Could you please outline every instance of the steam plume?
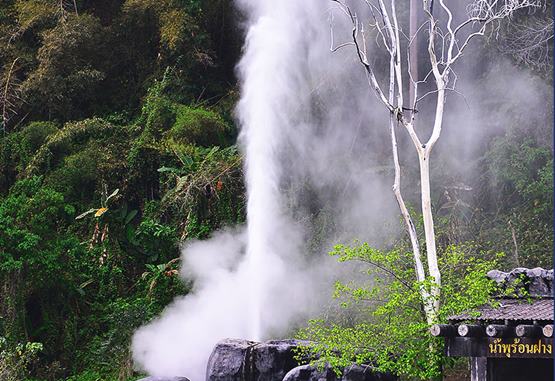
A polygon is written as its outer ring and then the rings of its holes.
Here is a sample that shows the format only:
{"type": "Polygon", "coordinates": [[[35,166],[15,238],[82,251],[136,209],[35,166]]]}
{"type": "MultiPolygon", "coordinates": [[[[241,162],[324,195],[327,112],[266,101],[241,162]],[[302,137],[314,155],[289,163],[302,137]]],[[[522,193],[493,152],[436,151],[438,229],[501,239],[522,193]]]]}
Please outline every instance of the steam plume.
{"type": "MultiPolygon", "coordinates": [[[[174,301],[158,319],[138,330],[133,340],[133,355],[138,366],[154,376],[184,375],[194,381],[204,380],[207,359],[216,342],[229,336],[257,340],[290,334],[295,325],[320,312],[331,292],[331,285],[343,269],[325,255],[333,244],[358,238],[376,246],[384,246],[397,236],[397,210],[391,190],[391,161],[387,133],[386,112],[375,100],[353,51],[330,52],[330,2],[319,0],[237,0],[237,4],[247,16],[247,31],[244,55],[238,67],[242,96],[236,112],[241,131],[239,144],[244,154],[248,199],[246,227],[218,232],[208,241],[188,243],[182,250],[182,276],[194,280],[194,289],[191,293],[174,301]]],[[[450,150],[455,143],[467,142],[472,145],[486,135],[484,125],[492,120],[493,107],[474,102],[469,110],[461,100],[450,99],[446,113],[445,139],[439,141],[438,152],[450,150]]],[[[461,80],[471,78],[462,85],[467,94],[478,99],[495,99],[513,86],[525,86],[522,75],[506,62],[501,60],[507,71],[489,71],[488,80],[498,85],[485,88],[473,77],[475,70],[470,66],[462,68],[461,80]]],[[[527,89],[525,107],[530,112],[541,109],[542,98],[551,94],[547,86],[537,84],[527,89]]],[[[454,178],[462,173],[460,163],[476,153],[472,148],[449,151],[454,178]]],[[[338,14],[332,21],[335,35],[349,38],[350,26],[338,14]]],[[[414,158],[411,149],[401,150],[402,161],[409,167],[414,158]]],[[[508,113],[496,113],[495,126],[502,126],[512,116],[508,113]]],[[[511,101],[518,105],[521,100],[516,93],[511,101]]]]}

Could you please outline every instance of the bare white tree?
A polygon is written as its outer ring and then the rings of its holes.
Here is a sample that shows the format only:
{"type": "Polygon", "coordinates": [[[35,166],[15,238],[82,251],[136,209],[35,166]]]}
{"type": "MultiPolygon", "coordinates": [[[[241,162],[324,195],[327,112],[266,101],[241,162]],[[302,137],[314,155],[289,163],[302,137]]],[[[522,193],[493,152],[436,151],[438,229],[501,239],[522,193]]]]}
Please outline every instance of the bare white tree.
{"type": "Polygon", "coordinates": [[[16,75],[18,59],[17,57],[11,64],[8,69],[0,79],[1,90],[0,95],[0,107],[1,111],[0,128],[5,133],[7,128],[13,117],[17,115],[17,111],[21,103],[23,102],[21,94],[21,85],[16,75]]]}
{"type": "Polygon", "coordinates": [[[499,49],[503,53],[512,56],[517,62],[540,72],[550,72],[553,60],[552,51],[554,32],[554,22],[553,17],[549,9],[539,12],[527,12],[511,19],[502,30],[499,49]]]}
{"type": "Polygon", "coordinates": [[[389,113],[389,126],[394,168],[394,178],[393,191],[400,209],[412,247],[417,280],[421,283],[420,291],[424,311],[429,324],[436,323],[440,302],[441,273],[439,268],[431,200],[430,177],[430,160],[432,151],[442,132],[446,94],[450,91],[455,91],[457,77],[453,66],[462,58],[470,43],[474,38],[498,31],[502,20],[509,18],[516,12],[523,9],[541,7],[542,0],[470,0],[462,21],[455,23],[453,7],[442,0],[424,0],[420,2],[426,20],[420,27],[405,34],[398,18],[396,0],[360,0],[371,18],[362,20],[346,0],[333,0],[352,23],[352,32],[348,41],[334,47],[333,37],[331,51],[350,46],[354,48],[366,73],[369,84],[389,113]],[[396,132],[398,125],[407,132],[418,155],[420,176],[421,208],[424,226],[426,260],[424,261],[415,225],[401,193],[401,171],[396,132]],[[411,67],[411,54],[415,54],[415,49],[410,49],[418,33],[427,31],[426,38],[430,71],[421,78],[413,77],[411,67]],[[389,75],[387,79],[377,78],[378,74],[370,63],[367,42],[372,30],[377,42],[383,44],[389,56],[389,75]],[[435,111],[430,136],[423,136],[414,127],[420,102],[429,97],[435,97],[435,111]],[[422,95],[418,95],[418,85],[428,81],[433,83],[433,89],[422,95]],[[405,93],[411,93],[410,105],[405,104],[405,93]],[[403,38],[408,46],[406,53],[401,49],[403,38]],[[431,279],[431,285],[426,287],[426,279],[431,279]],[[389,83],[387,88],[380,83],[389,83]]]}

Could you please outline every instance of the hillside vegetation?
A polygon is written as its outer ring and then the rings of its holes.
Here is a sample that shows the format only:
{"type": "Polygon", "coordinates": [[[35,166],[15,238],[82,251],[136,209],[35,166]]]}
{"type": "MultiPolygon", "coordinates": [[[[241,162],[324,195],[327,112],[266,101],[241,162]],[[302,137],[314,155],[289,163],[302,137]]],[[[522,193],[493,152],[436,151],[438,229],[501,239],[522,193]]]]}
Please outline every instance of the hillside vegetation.
{"type": "MultiPolygon", "coordinates": [[[[126,380],[139,376],[133,372],[129,344],[134,329],[158,315],[175,296],[187,293],[192,285],[179,279],[179,247],[186,240],[207,238],[216,229],[245,222],[245,197],[241,155],[235,144],[238,132],[232,113],[239,94],[234,69],[240,55],[243,33],[231,0],[62,0],[3,0],[0,7],[0,380],[126,380]]],[[[479,165],[486,177],[473,192],[482,195],[480,205],[467,205],[462,200],[435,200],[440,218],[442,246],[471,241],[478,247],[505,252],[504,266],[551,266],[553,189],[552,154],[550,127],[530,135],[531,126],[507,126],[507,133],[486,143],[479,165]]],[[[534,71],[539,80],[550,81],[551,63],[534,71]]],[[[442,196],[440,180],[436,194],[442,196]]]]}

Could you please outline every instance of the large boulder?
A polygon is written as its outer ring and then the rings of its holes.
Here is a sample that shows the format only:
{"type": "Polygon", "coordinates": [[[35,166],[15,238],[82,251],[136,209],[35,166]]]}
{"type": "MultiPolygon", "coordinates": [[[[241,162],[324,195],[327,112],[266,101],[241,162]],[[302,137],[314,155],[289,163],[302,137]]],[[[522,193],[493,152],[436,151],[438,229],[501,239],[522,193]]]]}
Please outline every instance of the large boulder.
{"type": "Polygon", "coordinates": [[[390,374],[383,373],[374,371],[374,368],[368,365],[357,365],[355,364],[346,368],[345,367],[341,381],[394,381],[398,378],[390,374]]]}
{"type": "Polygon", "coordinates": [[[309,365],[302,365],[292,369],[287,373],[283,379],[283,381],[340,381],[335,373],[331,368],[327,367],[320,370],[313,366],[309,365]]]}
{"type": "Polygon", "coordinates": [[[253,349],[252,357],[254,368],[254,376],[253,380],[260,381],[282,381],[287,372],[299,365],[295,358],[293,351],[300,343],[295,340],[283,340],[279,341],[269,341],[257,344],[253,349]]]}
{"type": "Polygon", "coordinates": [[[251,341],[234,339],[225,339],[218,343],[211,354],[208,361],[206,375],[206,381],[237,381],[250,380],[250,355],[252,348],[256,343],[251,341]]]}
{"type": "Polygon", "coordinates": [[[398,379],[391,375],[377,372],[370,366],[353,364],[352,366],[346,367],[340,375],[337,375],[330,367],[326,367],[323,369],[318,369],[309,365],[303,365],[295,368],[288,372],[282,381],[394,381],[398,379]]]}
{"type": "Polygon", "coordinates": [[[298,341],[292,340],[270,341],[259,343],[243,340],[231,339],[227,339],[218,343],[214,349],[208,361],[206,377],[206,381],[282,381],[286,373],[291,369],[299,365],[294,358],[293,349],[299,345],[298,341]]]}
{"type": "Polygon", "coordinates": [[[345,368],[339,377],[329,366],[321,370],[309,365],[300,365],[295,358],[294,349],[302,343],[296,340],[278,340],[259,343],[245,340],[227,339],[218,343],[214,349],[208,361],[206,376],[206,381],[395,381],[395,377],[374,371],[372,367],[365,365],[353,365],[345,368]]]}
{"type": "Polygon", "coordinates": [[[552,295],[553,275],[553,270],[546,270],[540,267],[528,270],[526,274],[529,280],[528,290],[531,296],[542,296],[544,297],[552,295]]]}
{"type": "Polygon", "coordinates": [[[501,296],[525,297],[527,296],[538,297],[553,297],[553,269],[547,270],[539,267],[530,269],[519,267],[509,272],[505,272],[497,270],[492,270],[486,275],[500,286],[500,292],[501,296]]]}

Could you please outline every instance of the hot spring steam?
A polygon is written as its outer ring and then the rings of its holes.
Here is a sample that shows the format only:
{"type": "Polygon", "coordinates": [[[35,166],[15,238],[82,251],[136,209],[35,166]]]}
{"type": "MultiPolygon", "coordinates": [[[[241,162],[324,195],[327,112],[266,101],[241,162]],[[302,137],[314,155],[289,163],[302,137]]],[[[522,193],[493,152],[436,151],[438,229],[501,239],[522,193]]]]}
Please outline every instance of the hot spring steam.
{"type": "MultiPolygon", "coordinates": [[[[204,381],[206,363],[215,343],[228,337],[256,340],[284,337],[291,334],[291,329],[323,311],[335,279],[355,276],[352,271],[326,255],[333,244],[358,239],[377,245],[383,244],[397,224],[398,212],[391,190],[392,180],[386,121],[388,116],[369,88],[354,51],[348,49],[330,53],[330,21],[338,39],[349,35],[351,26],[343,16],[329,17],[334,3],[321,0],[237,0],[237,5],[247,17],[244,53],[237,70],[241,86],[241,99],[235,112],[241,133],[239,144],[244,155],[248,202],[246,227],[223,230],[208,240],[189,243],[182,250],[182,277],[195,281],[192,293],[174,301],[159,318],[138,330],[133,339],[133,355],[137,366],[154,376],[185,376],[194,381],[204,381]]],[[[460,163],[473,153],[472,147],[488,133],[498,133],[508,113],[494,116],[497,130],[483,127],[492,121],[491,108],[482,108],[481,101],[488,98],[519,105],[513,112],[526,112],[531,115],[544,104],[543,97],[551,91],[544,85],[531,86],[528,76],[502,61],[490,70],[486,80],[473,78],[471,66],[459,69],[466,81],[458,89],[469,96],[471,112],[459,98],[448,105],[445,134],[437,150],[449,150],[453,163],[460,163]],[[467,149],[455,149],[463,139],[468,143],[467,149]],[[513,90],[527,87],[520,93],[513,90]]],[[[415,161],[410,150],[400,150],[406,162],[415,161]]]]}

